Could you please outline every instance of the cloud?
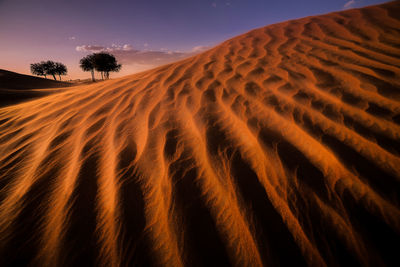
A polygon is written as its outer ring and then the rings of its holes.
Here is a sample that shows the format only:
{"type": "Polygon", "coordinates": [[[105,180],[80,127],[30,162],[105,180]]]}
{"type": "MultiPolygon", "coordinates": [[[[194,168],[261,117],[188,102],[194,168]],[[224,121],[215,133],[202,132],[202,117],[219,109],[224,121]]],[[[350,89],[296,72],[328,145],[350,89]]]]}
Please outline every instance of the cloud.
{"type": "Polygon", "coordinates": [[[343,7],[343,9],[348,9],[354,7],[354,6],[356,3],[356,1],[354,0],[349,0],[351,1],[346,2],[343,7]]]}
{"type": "Polygon", "coordinates": [[[123,45],[122,50],[126,51],[130,51],[134,49],[133,48],[132,45],[128,44],[124,44],[126,45],[123,45]]]}
{"type": "Polygon", "coordinates": [[[97,53],[103,51],[112,53],[122,65],[136,66],[136,67],[141,65],[147,68],[158,66],[164,64],[171,63],[183,59],[202,52],[210,48],[211,47],[205,46],[197,46],[193,47],[190,51],[185,52],[179,51],[174,51],[168,50],[164,48],[158,51],[150,50],[140,50],[134,49],[132,45],[128,44],[121,45],[113,44],[109,47],[98,45],[84,45],[76,46],[76,51],[80,52],[93,53],[97,53]]]}
{"type": "Polygon", "coordinates": [[[217,3],[215,2],[214,2],[210,5],[214,8],[218,7],[217,6],[217,3]]]}
{"type": "Polygon", "coordinates": [[[106,50],[107,49],[103,46],[95,45],[82,45],[80,46],[76,46],[76,51],[83,52],[98,52],[106,50]]]}
{"type": "Polygon", "coordinates": [[[131,51],[133,50],[133,46],[129,44],[120,45],[114,44],[112,44],[111,47],[107,47],[99,45],[86,45],[76,46],[76,51],[83,52],[91,52],[93,53],[102,51],[106,51],[111,52],[123,50],[121,51],[131,51]]]}
{"type": "Polygon", "coordinates": [[[196,53],[202,52],[209,49],[211,47],[207,46],[203,46],[199,45],[200,46],[196,46],[192,48],[191,52],[196,53]]]}
{"type": "Polygon", "coordinates": [[[76,37],[74,36],[72,36],[67,39],[71,40],[76,40],[76,37]]]}
{"type": "Polygon", "coordinates": [[[172,62],[182,59],[190,55],[188,54],[179,52],[167,51],[148,51],[132,50],[128,51],[120,50],[116,50],[118,51],[113,51],[113,53],[119,61],[123,64],[133,64],[156,65],[172,62]]]}
{"type": "MultiPolygon", "coordinates": [[[[112,53],[122,64],[135,64],[150,65],[154,66],[176,61],[192,55],[196,51],[185,52],[165,50],[160,51],[144,50],[143,51],[134,49],[132,45],[128,44],[122,45],[113,44],[109,47],[98,45],[81,45],[76,47],[76,51],[80,52],[84,52],[95,53],[103,51],[112,53]]],[[[200,45],[199,47],[196,49],[200,49],[200,45]]]]}

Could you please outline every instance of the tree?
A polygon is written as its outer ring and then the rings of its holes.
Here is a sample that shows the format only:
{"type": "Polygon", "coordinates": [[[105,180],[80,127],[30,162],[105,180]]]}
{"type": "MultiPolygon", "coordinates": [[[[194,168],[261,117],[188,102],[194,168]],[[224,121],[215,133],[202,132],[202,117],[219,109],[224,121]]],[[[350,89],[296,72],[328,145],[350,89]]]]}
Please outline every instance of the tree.
{"type": "Polygon", "coordinates": [[[80,60],[80,67],[85,71],[91,71],[92,73],[92,79],[94,82],[94,70],[100,72],[102,79],[109,79],[109,72],[113,71],[118,72],[121,68],[121,64],[118,64],[118,63],[116,59],[113,55],[106,52],[99,52],[101,53],[96,53],[89,55],[85,57],[80,60]]]}
{"type": "Polygon", "coordinates": [[[52,61],[49,60],[45,62],[42,62],[43,66],[45,70],[46,74],[54,76],[53,77],[55,81],[56,79],[56,63],[52,61]]]}
{"type": "Polygon", "coordinates": [[[104,72],[104,77],[105,79],[109,79],[109,72],[117,72],[121,70],[122,65],[118,63],[114,55],[105,52],[102,52],[94,54],[94,62],[95,68],[96,70],[101,72],[103,79],[103,74],[104,72]]]}
{"type": "Polygon", "coordinates": [[[80,60],[80,67],[81,67],[83,71],[91,71],[92,79],[92,81],[95,81],[94,72],[95,68],[94,63],[94,56],[93,54],[85,57],[80,60]]]}
{"type": "Polygon", "coordinates": [[[42,63],[34,63],[30,65],[31,73],[38,76],[45,76],[43,77],[47,78],[46,76],[46,72],[44,67],[42,63]]]}
{"type": "Polygon", "coordinates": [[[49,60],[47,61],[42,61],[39,63],[35,63],[31,64],[31,73],[40,76],[45,76],[46,79],[48,77],[45,75],[52,75],[54,79],[55,80],[56,80],[56,76],[54,75],[59,75],[61,81],[61,75],[66,75],[67,71],[67,69],[65,65],[59,62],[54,62],[49,60]]]}
{"type": "Polygon", "coordinates": [[[61,82],[61,75],[66,75],[67,73],[67,67],[63,64],[59,62],[56,62],[55,65],[55,75],[56,73],[59,77],[59,78],[61,82]]]}

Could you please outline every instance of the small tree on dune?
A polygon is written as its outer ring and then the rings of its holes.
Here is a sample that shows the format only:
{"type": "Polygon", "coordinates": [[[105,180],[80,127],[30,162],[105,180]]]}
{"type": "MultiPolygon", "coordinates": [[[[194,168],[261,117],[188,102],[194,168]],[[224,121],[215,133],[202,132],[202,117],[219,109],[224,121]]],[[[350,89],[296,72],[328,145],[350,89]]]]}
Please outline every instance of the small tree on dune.
{"type": "Polygon", "coordinates": [[[121,64],[118,64],[117,60],[116,59],[113,55],[106,52],[99,52],[101,53],[96,53],[89,55],[85,57],[80,60],[80,67],[85,71],[91,71],[92,75],[92,79],[94,82],[94,70],[100,72],[102,79],[109,79],[109,73],[112,72],[118,72],[121,68],[121,64]]]}
{"type": "Polygon", "coordinates": [[[59,77],[59,78],[61,82],[61,75],[66,75],[67,73],[67,67],[63,64],[59,62],[56,62],[55,65],[55,75],[56,73],[59,77]]]}
{"type": "Polygon", "coordinates": [[[121,67],[122,67],[120,63],[119,65],[114,55],[105,52],[101,52],[99,53],[94,54],[94,61],[95,69],[101,73],[102,77],[102,79],[109,79],[109,72],[116,72],[120,71],[121,67]]]}
{"type": "Polygon", "coordinates": [[[31,73],[38,76],[45,76],[43,77],[47,78],[46,76],[46,72],[44,67],[42,63],[34,63],[30,65],[31,73]]]}
{"type": "Polygon", "coordinates": [[[55,81],[56,79],[56,63],[52,61],[48,60],[48,61],[42,63],[44,67],[46,74],[54,76],[53,77],[55,81]]]}
{"type": "Polygon", "coordinates": [[[66,75],[67,73],[67,69],[65,65],[59,62],[54,62],[49,60],[47,61],[42,61],[39,63],[35,63],[31,64],[31,70],[32,74],[40,76],[44,76],[46,78],[48,77],[45,75],[52,75],[54,79],[55,80],[56,80],[56,76],[54,75],[59,75],[61,81],[61,75],[66,75]]]}
{"type": "Polygon", "coordinates": [[[93,54],[85,57],[80,60],[80,67],[81,67],[83,71],[91,71],[92,81],[95,81],[94,72],[95,68],[94,63],[94,58],[93,54]]]}

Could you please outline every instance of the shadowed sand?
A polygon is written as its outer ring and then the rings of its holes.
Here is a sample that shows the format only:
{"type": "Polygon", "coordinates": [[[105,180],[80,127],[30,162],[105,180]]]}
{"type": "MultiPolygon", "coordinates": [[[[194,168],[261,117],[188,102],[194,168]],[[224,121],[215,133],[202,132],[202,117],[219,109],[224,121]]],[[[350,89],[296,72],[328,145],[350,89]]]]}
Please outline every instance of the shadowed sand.
{"type": "Polygon", "coordinates": [[[15,104],[29,100],[41,97],[60,91],[60,89],[48,89],[51,88],[57,88],[71,86],[71,83],[58,81],[31,76],[17,73],[0,69],[0,107],[15,104]]]}
{"type": "Polygon", "coordinates": [[[97,84],[79,86],[29,102],[0,109],[0,266],[69,266],[254,266],[399,265],[400,210],[399,206],[400,150],[400,6],[398,2],[290,21],[255,30],[232,39],[200,55],[146,72],[97,84]]]}

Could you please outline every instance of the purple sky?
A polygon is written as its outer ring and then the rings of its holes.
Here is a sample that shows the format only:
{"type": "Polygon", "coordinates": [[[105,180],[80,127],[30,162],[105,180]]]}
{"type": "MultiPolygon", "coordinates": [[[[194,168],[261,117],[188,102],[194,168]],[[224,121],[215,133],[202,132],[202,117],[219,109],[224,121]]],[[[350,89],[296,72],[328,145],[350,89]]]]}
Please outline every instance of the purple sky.
{"type": "Polygon", "coordinates": [[[387,2],[380,0],[212,0],[117,0],[110,1],[100,0],[0,0],[0,68],[28,74],[30,63],[48,59],[62,62],[68,66],[69,74],[65,79],[87,78],[91,75],[79,70],[79,59],[89,53],[103,49],[112,51],[123,64],[123,70],[117,75],[111,74],[115,77],[128,74],[153,67],[169,61],[173,61],[215,45],[229,38],[258,27],[291,19],[342,10],[348,8],[359,7],[387,2]]]}

